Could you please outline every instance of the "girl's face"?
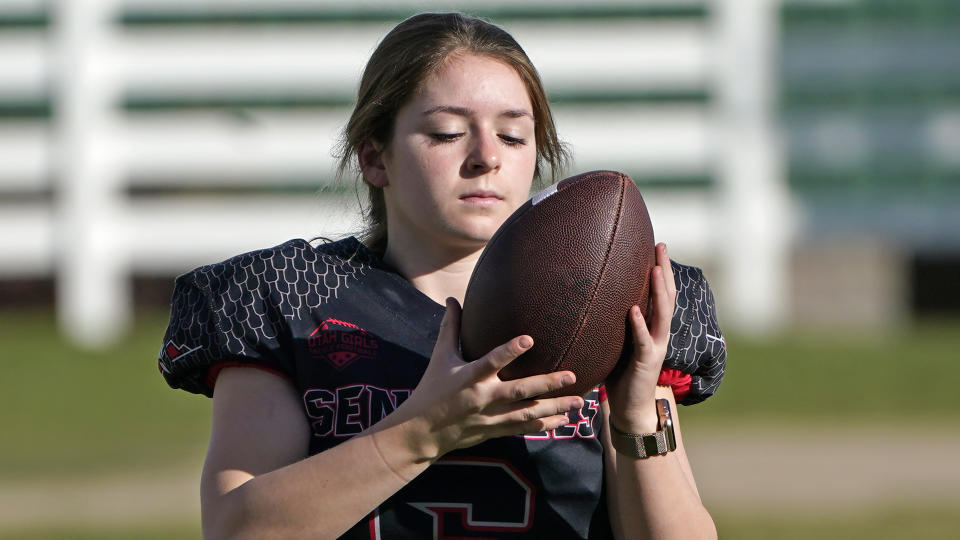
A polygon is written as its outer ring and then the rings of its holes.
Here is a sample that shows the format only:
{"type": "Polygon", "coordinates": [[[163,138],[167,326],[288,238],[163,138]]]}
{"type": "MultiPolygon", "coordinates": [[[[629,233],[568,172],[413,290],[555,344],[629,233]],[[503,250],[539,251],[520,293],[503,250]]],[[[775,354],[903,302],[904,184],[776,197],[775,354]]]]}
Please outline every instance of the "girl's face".
{"type": "Polygon", "coordinates": [[[380,177],[384,190],[390,238],[402,235],[453,247],[482,247],[508,216],[528,198],[537,159],[532,105],[525,85],[515,70],[501,61],[471,54],[453,54],[422,86],[409,102],[398,111],[391,143],[382,151],[380,177]]]}

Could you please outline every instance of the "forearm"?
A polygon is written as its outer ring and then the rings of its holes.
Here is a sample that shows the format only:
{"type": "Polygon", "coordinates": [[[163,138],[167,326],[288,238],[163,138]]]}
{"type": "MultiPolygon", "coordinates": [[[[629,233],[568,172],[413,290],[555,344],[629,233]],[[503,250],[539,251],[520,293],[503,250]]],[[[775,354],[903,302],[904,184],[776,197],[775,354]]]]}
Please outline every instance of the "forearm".
{"type": "Polygon", "coordinates": [[[431,461],[415,455],[407,441],[406,425],[394,425],[363,433],[328,450],[271,472],[259,475],[220,495],[208,499],[210,507],[204,509],[205,516],[213,517],[212,523],[205,523],[205,531],[211,538],[333,538],[339,536],[370,513],[374,508],[427,468],[431,461]]]}
{"type": "Polygon", "coordinates": [[[226,368],[219,376],[214,395],[212,433],[201,481],[201,500],[204,536],[208,538],[331,538],[342,534],[425,469],[438,454],[437,449],[423,445],[429,440],[417,415],[404,405],[361,434],[307,458],[311,432],[305,420],[299,396],[286,380],[264,371],[246,368],[226,368]]]}
{"type": "Polygon", "coordinates": [[[683,539],[717,538],[713,521],[687,480],[681,466],[679,457],[675,453],[644,459],[634,459],[617,453],[616,459],[616,479],[611,487],[617,491],[615,499],[617,507],[612,509],[612,514],[620,522],[614,525],[620,538],[683,539]]]}
{"type": "MultiPolygon", "coordinates": [[[[674,413],[674,427],[677,439],[677,449],[665,455],[639,459],[624,455],[614,449],[609,438],[609,411],[605,409],[602,418],[606,423],[603,440],[606,455],[607,475],[611,522],[618,538],[673,539],[716,538],[716,531],[711,517],[701,502],[685,451],[678,416],[674,413]]],[[[674,411],[677,407],[668,388],[657,387],[657,397],[668,398],[674,411]]],[[[653,431],[653,427],[639,431],[646,432],[653,431]]]]}

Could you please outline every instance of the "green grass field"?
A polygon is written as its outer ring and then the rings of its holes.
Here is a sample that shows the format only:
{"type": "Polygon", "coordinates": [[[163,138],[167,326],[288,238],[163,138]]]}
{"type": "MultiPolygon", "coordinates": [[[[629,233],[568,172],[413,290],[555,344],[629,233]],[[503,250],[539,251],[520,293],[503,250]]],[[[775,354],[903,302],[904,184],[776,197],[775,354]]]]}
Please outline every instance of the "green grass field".
{"type": "Polygon", "coordinates": [[[162,466],[194,455],[204,446],[208,428],[210,403],[206,398],[169,390],[157,370],[156,357],[166,320],[159,314],[140,316],[135,329],[127,339],[109,350],[97,353],[85,352],[69,345],[57,334],[51,315],[45,313],[9,314],[0,315],[0,340],[3,344],[4,375],[0,381],[0,422],[18,436],[8,438],[0,449],[0,478],[89,475],[100,471],[162,466]]]}
{"type": "MultiPolygon", "coordinates": [[[[199,460],[208,436],[210,400],[167,388],[157,370],[155,359],[166,320],[163,313],[141,314],[131,335],[109,350],[92,354],[72,347],[58,336],[50,313],[0,313],[0,328],[4,373],[0,381],[0,421],[7,432],[0,447],[0,484],[54,479],[74,481],[135,471],[163,470],[199,460]]],[[[919,415],[931,422],[957,427],[960,416],[960,401],[951,386],[960,379],[960,363],[955,361],[960,322],[931,322],[888,335],[792,334],[760,342],[730,336],[728,375],[716,396],[704,404],[682,409],[685,425],[739,423],[806,425],[826,420],[859,423],[889,422],[901,428],[919,415]]],[[[834,515],[824,518],[808,515],[772,516],[745,512],[737,515],[714,515],[725,538],[836,538],[909,539],[947,538],[960,527],[960,517],[948,508],[879,508],[874,511],[834,515]]],[[[196,538],[196,524],[173,519],[162,526],[146,525],[129,529],[109,525],[72,528],[69,532],[54,528],[12,531],[0,526],[0,538],[196,538]]]]}
{"type": "Polygon", "coordinates": [[[955,388],[960,376],[960,362],[956,361],[960,344],[960,321],[939,321],[926,322],[890,333],[868,332],[828,333],[804,332],[792,333],[761,341],[744,339],[734,336],[728,337],[728,371],[716,395],[703,404],[682,409],[687,423],[700,421],[719,422],[731,421],[772,422],[869,422],[924,419],[934,423],[960,424],[960,395],[955,388]]]}

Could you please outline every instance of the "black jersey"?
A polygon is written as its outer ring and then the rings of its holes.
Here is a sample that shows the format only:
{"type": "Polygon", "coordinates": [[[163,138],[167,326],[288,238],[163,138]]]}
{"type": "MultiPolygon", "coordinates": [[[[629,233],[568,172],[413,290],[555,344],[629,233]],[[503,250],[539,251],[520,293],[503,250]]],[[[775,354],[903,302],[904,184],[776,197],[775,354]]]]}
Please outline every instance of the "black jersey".
{"type": "MultiPolygon", "coordinates": [[[[222,366],[251,365],[270,370],[290,379],[300,395],[313,432],[309,450],[311,455],[334,446],[372,425],[399,406],[416,386],[425,369],[437,337],[444,307],[429,299],[352,238],[316,247],[297,239],[271,249],[241,255],[222,263],[202,267],[177,278],[168,328],[160,356],[160,369],[171,386],[211,396],[214,373],[222,366]]],[[[602,453],[593,422],[600,408],[595,390],[579,413],[571,413],[571,424],[548,433],[492,439],[474,447],[449,453],[381,505],[373,514],[350,530],[344,538],[500,538],[521,537],[586,538],[599,527],[607,531],[607,518],[602,503],[602,453]]]]}
{"type": "MultiPolygon", "coordinates": [[[[309,455],[321,452],[359,433],[394,410],[408,397],[423,375],[439,332],[445,308],[424,295],[354,238],[315,247],[303,240],[292,240],[273,248],[244,254],[220,263],[201,267],[177,278],[171,308],[171,318],[159,356],[159,367],[170,386],[210,396],[217,371],[226,366],[247,365],[271,371],[290,380],[300,396],[312,431],[309,455]]],[[[570,413],[570,424],[547,433],[498,438],[447,454],[346,533],[343,538],[608,538],[610,533],[604,500],[602,450],[598,435],[599,391],[589,393],[582,410],[570,413]]],[[[695,337],[713,329],[690,331],[691,322],[703,319],[697,315],[684,322],[672,341],[689,345],[687,353],[667,352],[682,363],[705,355],[695,337]]]]}

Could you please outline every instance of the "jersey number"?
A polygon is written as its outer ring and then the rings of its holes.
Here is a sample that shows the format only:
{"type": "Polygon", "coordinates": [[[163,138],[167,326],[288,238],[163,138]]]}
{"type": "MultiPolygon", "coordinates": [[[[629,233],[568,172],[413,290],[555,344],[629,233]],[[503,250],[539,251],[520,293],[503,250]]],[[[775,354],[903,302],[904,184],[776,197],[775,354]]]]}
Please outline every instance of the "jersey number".
{"type": "MultiPolygon", "coordinates": [[[[397,519],[410,522],[406,526],[425,530],[414,522],[432,521],[433,538],[437,540],[502,537],[503,533],[528,531],[532,525],[535,487],[507,462],[490,459],[451,458],[439,460],[431,466],[413,483],[404,488],[402,498],[407,501],[408,508],[399,510],[397,519]]],[[[380,538],[381,515],[373,515],[370,524],[371,538],[380,538]]],[[[384,530],[390,530],[389,524],[383,522],[384,530]]]]}

